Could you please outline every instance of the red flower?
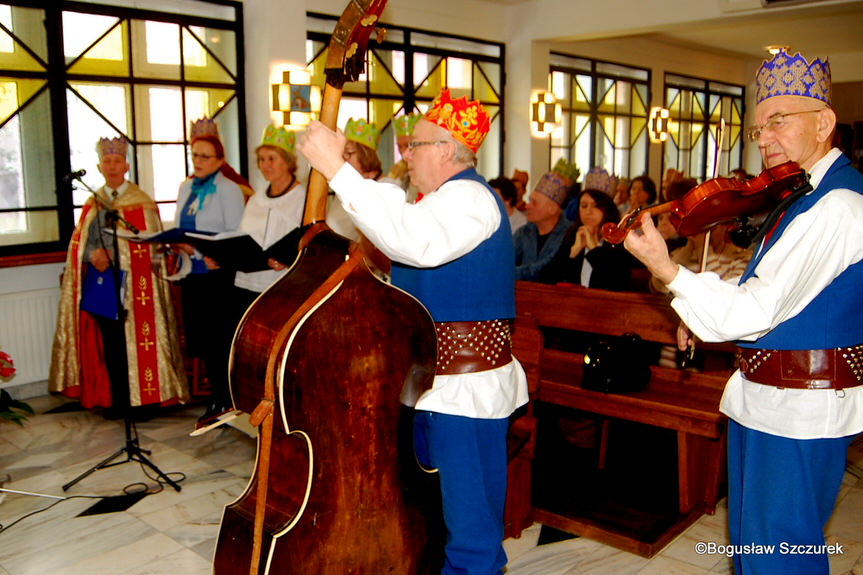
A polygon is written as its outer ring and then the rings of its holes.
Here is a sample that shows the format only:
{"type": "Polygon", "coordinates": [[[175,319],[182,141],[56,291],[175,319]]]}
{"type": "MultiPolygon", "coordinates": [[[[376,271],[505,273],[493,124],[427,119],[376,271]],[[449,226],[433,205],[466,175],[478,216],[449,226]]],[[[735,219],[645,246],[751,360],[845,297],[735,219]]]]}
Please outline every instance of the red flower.
{"type": "Polygon", "coordinates": [[[16,371],[13,360],[7,353],[0,351],[0,378],[6,379],[10,378],[14,375],[16,371]]]}

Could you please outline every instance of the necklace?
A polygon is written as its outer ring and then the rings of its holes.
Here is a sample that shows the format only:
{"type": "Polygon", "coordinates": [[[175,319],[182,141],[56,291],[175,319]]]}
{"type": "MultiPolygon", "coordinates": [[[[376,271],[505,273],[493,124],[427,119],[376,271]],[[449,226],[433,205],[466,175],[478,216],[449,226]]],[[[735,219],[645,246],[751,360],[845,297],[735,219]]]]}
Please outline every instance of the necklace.
{"type": "Polygon", "coordinates": [[[272,186],[268,187],[267,196],[273,198],[279,197],[285,194],[293,188],[296,182],[296,176],[293,174],[291,174],[291,180],[287,186],[279,193],[272,193],[272,186]]]}

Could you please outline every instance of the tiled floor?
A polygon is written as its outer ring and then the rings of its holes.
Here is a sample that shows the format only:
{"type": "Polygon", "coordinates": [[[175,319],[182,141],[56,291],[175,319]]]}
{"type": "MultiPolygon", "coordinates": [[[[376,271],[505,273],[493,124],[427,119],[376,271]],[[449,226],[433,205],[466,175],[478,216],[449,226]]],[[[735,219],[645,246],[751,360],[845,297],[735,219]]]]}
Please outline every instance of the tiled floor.
{"type": "MultiPolygon", "coordinates": [[[[166,410],[151,420],[136,425],[142,448],[152,451],[149,459],[183,487],[179,493],[167,486],[160,492],[148,495],[124,511],[77,517],[99,500],[79,496],[119,496],[125,487],[153,487],[157,484],[144,473],[145,468],[135,462],[126,462],[125,451],[116,461],[124,463],[96,471],[64,492],[62,486],[125,445],[122,421],[108,421],[90,411],[47,412],[65,403],[57,397],[42,397],[29,401],[39,413],[23,427],[3,423],[0,427],[0,482],[8,474],[4,488],[35,494],[0,493],[0,575],[114,575],[209,574],[222,507],[241,493],[254,466],[255,440],[235,428],[225,428],[194,438],[187,435],[202,407],[186,407],[166,410]]],[[[695,543],[700,541],[722,543],[727,542],[724,507],[714,516],[705,516],[651,561],[583,538],[536,546],[540,525],[528,529],[520,539],[505,542],[510,558],[507,575],[551,575],[628,574],[697,575],[731,573],[730,561],[723,556],[696,554],[695,543]]],[[[863,447],[855,446],[837,509],[828,527],[828,542],[842,543],[845,553],[831,557],[832,574],[863,574],[863,447]]]]}

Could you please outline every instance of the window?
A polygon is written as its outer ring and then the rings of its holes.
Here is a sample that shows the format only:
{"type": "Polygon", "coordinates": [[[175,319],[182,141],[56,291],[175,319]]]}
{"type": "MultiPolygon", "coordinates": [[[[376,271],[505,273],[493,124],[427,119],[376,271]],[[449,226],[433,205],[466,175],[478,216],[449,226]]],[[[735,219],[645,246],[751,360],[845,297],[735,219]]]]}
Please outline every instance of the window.
{"type": "Polygon", "coordinates": [[[621,177],[633,177],[647,173],[648,166],[649,137],[647,129],[650,97],[650,72],[643,69],[556,53],[552,53],[548,86],[562,105],[562,125],[551,134],[549,141],[550,148],[549,169],[562,157],[577,164],[583,175],[590,169],[597,166],[621,177]]]}
{"type": "Polygon", "coordinates": [[[718,175],[727,175],[732,170],[741,166],[743,157],[743,103],[745,99],[744,87],[666,73],[665,80],[665,107],[670,110],[670,137],[664,147],[663,170],[672,168],[683,171],[686,175],[703,181],[718,175]],[[725,132],[721,140],[721,147],[716,144],[721,119],[725,121],[725,132]],[[717,156],[720,166],[715,166],[717,156]]]}
{"type": "MultiPolygon", "coordinates": [[[[478,162],[477,170],[486,178],[493,178],[502,173],[503,126],[502,117],[503,108],[504,45],[414,30],[383,24],[387,31],[385,41],[379,44],[372,39],[369,45],[366,70],[357,81],[345,83],[339,109],[338,127],[343,128],[349,118],[362,118],[376,125],[382,134],[378,154],[386,170],[399,160],[391,118],[405,113],[425,112],[442,89],[449,88],[455,98],[464,96],[482,102],[492,119],[491,130],[477,156],[478,162]]],[[[326,62],[326,54],[336,19],[321,15],[308,15],[307,59],[313,83],[323,86],[325,82],[324,66],[326,62]]]]}
{"type": "Polygon", "coordinates": [[[64,251],[89,190],[101,187],[96,148],[98,138],[124,136],[130,143],[130,178],[155,197],[164,221],[173,221],[178,186],[191,170],[187,147],[191,122],[204,116],[217,119],[229,163],[244,173],[246,168],[242,87],[242,64],[237,58],[242,41],[240,2],[183,2],[177,13],[154,12],[107,5],[45,0],[28,2],[26,7],[10,2],[0,3],[0,220],[0,255],[64,251]],[[88,173],[72,186],[64,181],[63,174],[83,169],[88,173]]]}

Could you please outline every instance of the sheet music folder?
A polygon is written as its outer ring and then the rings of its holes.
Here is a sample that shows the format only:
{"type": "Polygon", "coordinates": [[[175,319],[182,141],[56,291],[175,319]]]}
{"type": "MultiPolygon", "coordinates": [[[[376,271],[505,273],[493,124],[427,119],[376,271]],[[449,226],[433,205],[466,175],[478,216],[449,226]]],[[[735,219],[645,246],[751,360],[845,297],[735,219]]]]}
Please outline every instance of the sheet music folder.
{"type": "Polygon", "coordinates": [[[250,236],[242,231],[216,233],[186,230],[179,228],[173,228],[157,234],[130,234],[118,229],[118,236],[134,241],[166,243],[189,243],[204,255],[217,261],[223,268],[246,272],[260,271],[270,269],[267,263],[268,259],[272,258],[286,265],[290,265],[296,259],[299,241],[302,235],[302,228],[297,228],[276,242],[265,250],[250,236]]]}

